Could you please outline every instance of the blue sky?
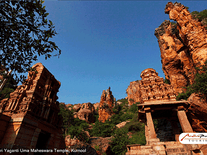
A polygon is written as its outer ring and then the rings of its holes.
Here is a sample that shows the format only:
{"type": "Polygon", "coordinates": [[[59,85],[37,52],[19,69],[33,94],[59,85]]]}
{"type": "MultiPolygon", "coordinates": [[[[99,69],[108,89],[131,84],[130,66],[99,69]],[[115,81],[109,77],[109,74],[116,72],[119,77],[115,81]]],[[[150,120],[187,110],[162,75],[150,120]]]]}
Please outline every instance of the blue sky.
{"type": "MultiPolygon", "coordinates": [[[[157,71],[159,76],[164,77],[161,61],[160,52],[157,39],[154,35],[155,29],[165,20],[169,20],[169,16],[163,12],[168,1],[65,1],[49,1],[45,0],[44,4],[48,13],[48,20],[52,21],[58,34],[52,39],[59,47],[62,51],[60,58],[56,57],[52,57],[48,60],[44,60],[44,56],[40,57],[38,61],[33,63],[41,62],[55,77],[55,78],[61,82],[61,86],[58,93],[58,101],[73,104],[90,102],[93,103],[100,102],[100,98],[103,90],[107,90],[110,85],[113,94],[116,99],[126,98],[126,90],[131,81],[140,80],[140,73],[147,68],[153,68],[157,71]]],[[[184,5],[189,7],[189,11],[200,11],[206,9],[207,1],[179,1],[184,5]]]]}

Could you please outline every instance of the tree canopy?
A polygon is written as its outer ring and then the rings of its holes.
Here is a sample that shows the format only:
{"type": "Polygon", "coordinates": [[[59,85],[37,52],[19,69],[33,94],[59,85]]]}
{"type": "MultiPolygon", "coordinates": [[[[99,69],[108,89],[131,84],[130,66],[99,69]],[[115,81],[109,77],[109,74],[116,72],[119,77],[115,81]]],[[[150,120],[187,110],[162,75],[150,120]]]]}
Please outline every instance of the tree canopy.
{"type": "Polygon", "coordinates": [[[54,42],[49,40],[51,38],[57,34],[54,26],[52,22],[46,18],[49,14],[45,11],[45,6],[41,5],[44,3],[42,0],[33,0],[29,1],[25,0],[18,1],[10,0],[5,1],[0,1],[0,61],[0,65],[2,65],[6,68],[13,71],[16,80],[19,81],[27,78],[21,74],[19,78],[16,73],[26,73],[31,67],[31,63],[37,60],[37,55],[44,55],[46,59],[51,57],[52,52],[57,51],[57,54],[53,54],[53,56],[59,56],[62,52],[54,42]]]}

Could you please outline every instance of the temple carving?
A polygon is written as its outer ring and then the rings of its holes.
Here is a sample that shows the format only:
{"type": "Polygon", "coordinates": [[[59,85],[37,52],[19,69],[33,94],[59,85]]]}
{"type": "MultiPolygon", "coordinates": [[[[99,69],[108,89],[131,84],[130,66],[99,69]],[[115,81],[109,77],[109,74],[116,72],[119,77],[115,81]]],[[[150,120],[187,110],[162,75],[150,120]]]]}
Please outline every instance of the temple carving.
{"type": "MultiPolygon", "coordinates": [[[[22,85],[18,86],[16,90],[10,94],[10,98],[4,99],[0,102],[0,108],[1,114],[0,121],[2,126],[0,128],[0,143],[1,148],[5,148],[12,149],[16,148],[35,149],[49,149],[60,148],[64,149],[64,141],[62,135],[61,127],[62,123],[62,118],[58,114],[60,110],[59,105],[57,94],[60,84],[55,78],[41,63],[36,63],[31,69],[28,73],[28,78],[22,85]]],[[[32,155],[35,153],[30,152],[30,155],[32,155]]],[[[52,153],[46,153],[49,154],[55,154],[54,152],[52,153]]]]}
{"type": "Polygon", "coordinates": [[[143,103],[155,101],[160,100],[158,101],[163,101],[176,100],[175,93],[171,85],[164,83],[163,78],[159,77],[157,72],[153,69],[151,68],[149,68],[142,71],[140,77],[143,79],[141,80],[132,82],[130,85],[127,89],[128,99],[129,104],[131,105],[134,103],[138,102],[143,103]],[[135,84],[137,85],[135,86],[137,87],[133,88],[135,84]],[[137,95],[132,95],[135,94],[137,95]]]}

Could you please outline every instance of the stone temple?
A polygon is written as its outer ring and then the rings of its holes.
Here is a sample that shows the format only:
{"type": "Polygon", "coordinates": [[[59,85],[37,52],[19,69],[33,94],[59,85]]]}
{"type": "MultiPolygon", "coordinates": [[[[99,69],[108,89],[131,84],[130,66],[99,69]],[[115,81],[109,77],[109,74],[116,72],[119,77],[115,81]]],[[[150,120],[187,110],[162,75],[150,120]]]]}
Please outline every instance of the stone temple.
{"type": "Polygon", "coordinates": [[[188,111],[189,104],[186,100],[180,101],[175,101],[175,93],[171,85],[163,83],[163,78],[160,78],[157,73],[154,69],[149,68],[141,72],[141,76],[142,80],[138,82],[137,92],[138,100],[141,104],[138,104],[138,121],[145,123],[145,129],[146,145],[143,146],[139,144],[127,145],[127,151],[126,155],[148,155],[153,154],[166,155],[170,154],[171,155],[183,154],[181,155],[202,154],[207,154],[206,150],[201,149],[207,146],[206,145],[200,144],[183,144],[179,142],[179,135],[182,133],[194,133],[190,123],[186,114],[187,109],[188,111]],[[154,125],[153,119],[157,119],[165,122],[162,127],[167,127],[167,131],[166,131],[160,127],[161,131],[156,131],[154,125]]]}
{"type": "MultiPolygon", "coordinates": [[[[61,128],[62,122],[62,118],[58,114],[60,110],[59,107],[59,102],[57,102],[58,97],[56,95],[60,86],[60,82],[56,80],[54,76],[40,63],[36,63],[28,73],[28,78],[22,85],[18,86],[14,92],[10,94],[10,98],[4,99],[0,102],[0,112],[1,110],[0,119],[0,148],[15,149],[43,149],[54,150],[54,148],[61,149],[65,149],[64,138],[63,140],[61,128]]],[[[29,155],[38,154],[38,152],[26,152],[24,153],[16,152],[13,154],[29,155]]],[[[46,155],[58,154],[54,152],[42,153],[39,154],[48,154],[46,155]]],[[[9,154],[8,152],[3,154],[9,154]]]]}

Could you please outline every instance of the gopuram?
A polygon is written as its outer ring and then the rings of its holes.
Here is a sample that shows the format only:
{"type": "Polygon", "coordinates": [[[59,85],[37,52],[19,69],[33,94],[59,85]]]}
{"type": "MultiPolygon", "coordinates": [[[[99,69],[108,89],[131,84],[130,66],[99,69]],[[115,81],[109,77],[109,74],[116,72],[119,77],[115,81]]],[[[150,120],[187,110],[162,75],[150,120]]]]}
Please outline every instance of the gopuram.
{"type": "MultiPolygon", "coordinates": [[[[0,112],[1,110],[0,119],[0,148],[16,150],[15,155],[24,155],[47,154],[47,155],[58,154],[54,150],[54,148],[59,149],[64,149],[65,147],[64,141],[61,130],[62,120],[58,114],[60,110],[59,108],[59,104],[57,95],[56,95],[60,86],[60,82],[56,80],[54,76],[40,63],[36,63],[31,69],[28,73],[28,78],[22,85],[18,86],[16,90],[12,93],[10,93],[10,98],[4,99],[0,102],[0,112]],[[30,151],[21,153],[19,149],[31,150],[30,151]],[[48,152],[39,152],[38,150],[44,150],[48,152]]],[[[6,152],[2,153],[5,155],[10,154],[6,152]]]]}
{"type": "Polygon", "coordinates": [[[163,78],[159,77],[157,72],[153,69],[151,68],[150,68],[143,70],[140,76],[141,76],[142,80],[131,82],[135,84],[133,84],[128,87],[127,92],[128,96],[133,95],[130,97],[128,97],[128,101],[131,106],[134,102],[136,102],[145,103],[155,101],[169,101],[176,100],[175,93],[171,86],[171,85],[164,83],[163,78]],[[133,85],[137,87],[133,88],[133,85]]]}
{"type": "Polygon", "coordinates": [[[175,94],[173,89],[170,84],[163,83],[163,78],[160,78],[157,73],[154,69],[149,68],[143,71],[141,75],[142,80],[138,81],[139,83],[139,87],[138,91],[140,104],[138,106],[138,121],[145,123],[145,129],[146,145],[135,144],[131,145],[127,145],[127,151],[126,155],[149,155],[153,154],[160,155],[172,155],[183,154],[181,155],[207,154],[207,153],[201,149],[204,146],[200,144],[183,144],[179,142],[179,135],[182,133],[192,133],[194,132],[189,121],[187,117],[186,112],[189,106],[188,102],[184,100],[182,101],[175,101],[175,94]],[[167,120],[168,124],[164,124],[163,126],[167,126],[171,133],[163,131],[156,131],[154,125],[153,119],[163,120],[167,120]]]}

